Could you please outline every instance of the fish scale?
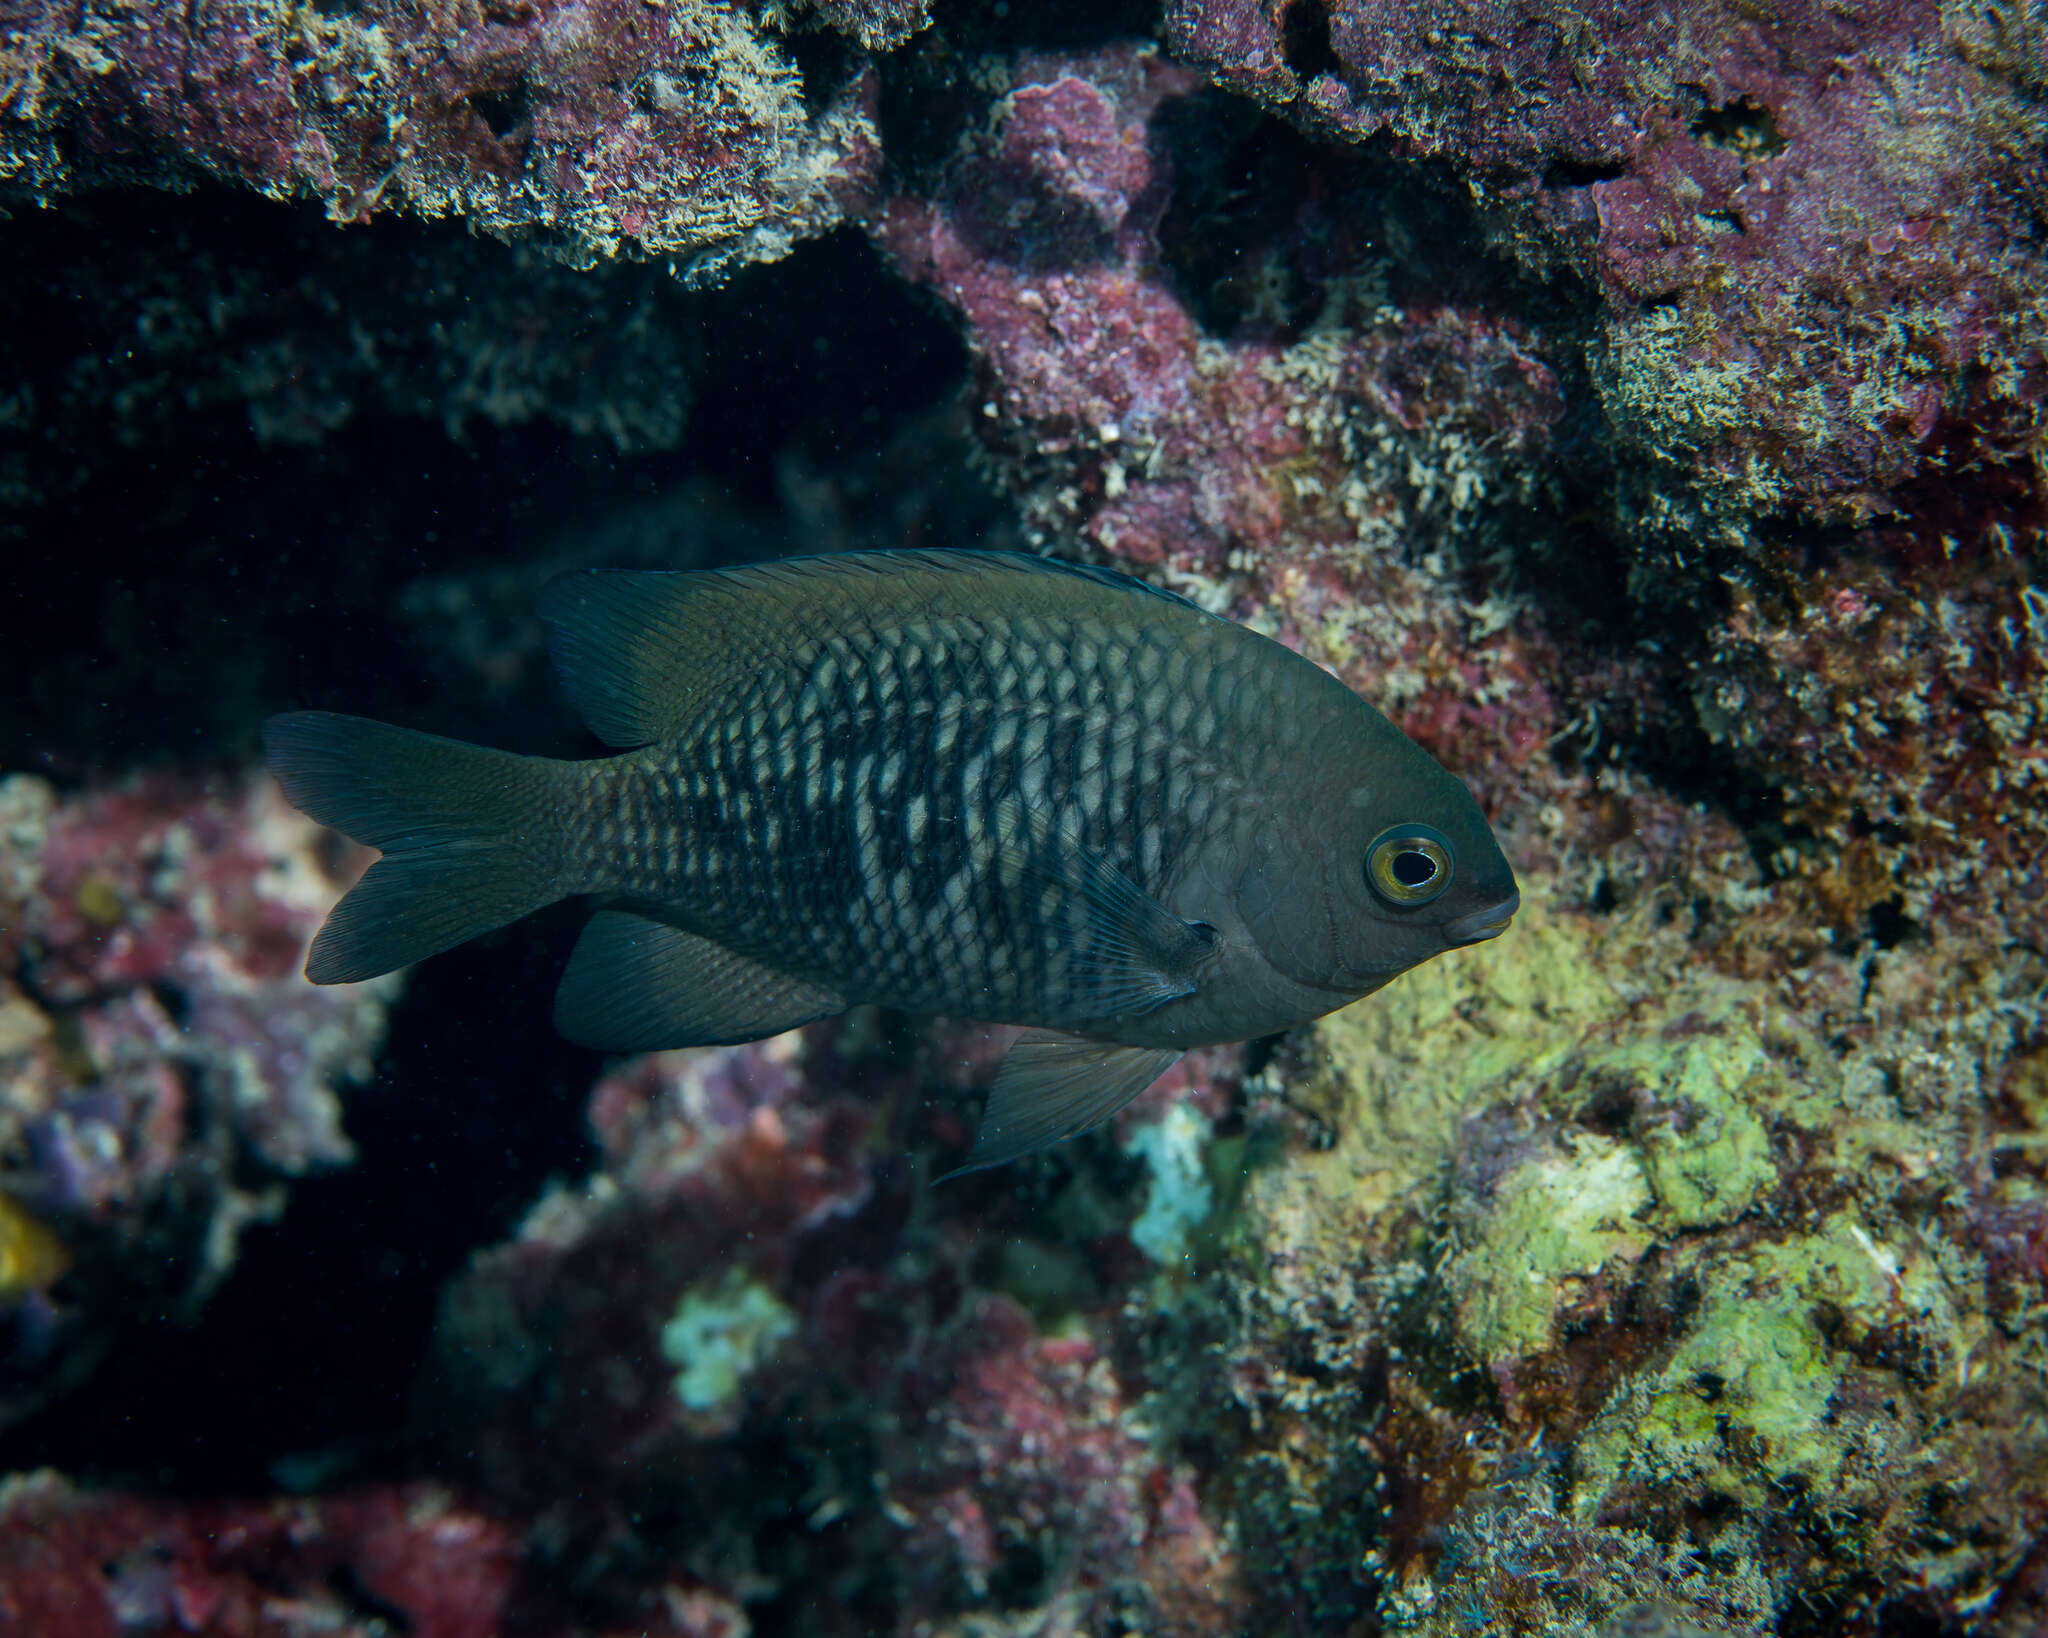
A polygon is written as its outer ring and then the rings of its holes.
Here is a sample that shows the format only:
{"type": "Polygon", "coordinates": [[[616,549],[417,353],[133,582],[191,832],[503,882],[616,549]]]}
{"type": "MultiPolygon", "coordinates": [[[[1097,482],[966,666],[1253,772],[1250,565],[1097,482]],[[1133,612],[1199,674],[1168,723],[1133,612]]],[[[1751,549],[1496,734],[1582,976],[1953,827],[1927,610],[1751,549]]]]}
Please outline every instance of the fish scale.
{"type": "Polygon", "coordinates": [[[582,572],[553,581],[540,600],[559,670],[584,719],[620,754],[577,764],[519,757],[325,713],[293,713],[265,725],[266,749],[292,801],[384,853],[335,911],[309,953],[308,976],[330,983],[390,971],[572,893],[599,899],[557,994],[557,1021],[574,1039],[619,1050],[749,1040],[864,1002],[1028,1025],[997,1074],[970,1167],[1026,1154],[1106,1118],[1188,1047],[1277,1032],[1358,997],[1447,947],[1498,934],[1517,905],[1512,875],[1469,792],[1341,683],[1267,638],[1112,572],[996,553],[853,553],[709,573],[582,572]]]}
{"type": "MultiPolygon", "coordinates": [[[[1052,819],[1129,870],[1155,862],[1138,884],[1153,893],[1167,885],[1157,868],[1184,837],[1167,804],[1169,764],[1198,763],[1215,746],[1220,715],[1212,702],[1199,705],[1186,737],[1114,714],[1114,679],[1138,669],[1145,633],[1034,619],[882,633],[797,652],[681,741],[679,762],[712,769],[712,804],[679,800],[673,752],[652,753],[626,804],[632,813],[661,809],[685,856],[709,859],[720,903],[693,906],[692,881],[657,871],[616,885],[630,896],[678,904],[723,941],[806,974],[850,976],[865,994],[912,1009],[940,1004],[963,986],[1001,998],[1001,1012],[1046,1019],[1076,1016],[1086,997],[1051,987],[1061,929],[1029,918],[1013,930],[988,861],[944,840],[974,803],[987,830],[1004,803],[1041,801],[1056,788],[1052,819]],[[806,788],[781,774],[784,745],[800,737],[800,716],[823,725],[822,757],[847,773],[844,802],[801,801],[806,788]],[[937,749],[944,704],[1007,678],[1012,687],[987,699],[972,728],[950,732],[948,755],[937,749]],[[940,844],[920,854],[900,820],[917,801],[932,815],[940,844]],[[1086,776],[1128,743],[1136,781],[1115,788],[1086,776]],[[949,882],[965,882],[965,901],[943,917],[933,915],[949,882]],[[870,860],[859,843],[861,809],[877,815],[870,860]],[[988,775],[968,790],[967,771],[986,750],[988,775]],[[1007,663],[1014,654],[1038,664],[1028,682],[1007,663]],[[769,814],[780,818],[784,845],[768,846],[769,814]],[[995,948],[1014,958],[993,967],[995,948]]],[[[1188,820],[1199,824],[1210,793],[1204,788],[1188,820]]],[[[1195,770],[1233,785],[1225,768],[1195,770]]]]}

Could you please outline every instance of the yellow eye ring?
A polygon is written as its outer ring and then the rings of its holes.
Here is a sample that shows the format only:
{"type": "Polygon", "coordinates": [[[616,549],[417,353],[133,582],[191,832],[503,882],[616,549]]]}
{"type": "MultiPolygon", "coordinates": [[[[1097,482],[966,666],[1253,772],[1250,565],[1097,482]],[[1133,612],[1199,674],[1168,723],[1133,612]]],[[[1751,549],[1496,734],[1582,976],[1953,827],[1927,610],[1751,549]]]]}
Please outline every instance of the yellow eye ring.
{"type": "Polygon", "coordinates": [[[1434,900],[1449,886],[1455,869],[1450,841],[1429,827],[1411,824],[1386,831],[1373,842],[1366,855],[1365,872],[1369,885],[1382,900],[1401,909],[1413,908],[1434,900]]]}

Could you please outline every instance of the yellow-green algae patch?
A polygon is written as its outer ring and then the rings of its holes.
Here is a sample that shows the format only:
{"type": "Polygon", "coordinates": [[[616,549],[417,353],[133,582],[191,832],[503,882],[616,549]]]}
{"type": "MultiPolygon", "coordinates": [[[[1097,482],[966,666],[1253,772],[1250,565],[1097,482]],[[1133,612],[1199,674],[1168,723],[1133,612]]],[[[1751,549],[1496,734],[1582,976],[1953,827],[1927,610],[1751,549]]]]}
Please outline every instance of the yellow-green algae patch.
{"type": "Polygon", "coordinates": [[[1442,1275],[1452,1305],[1458,1341],[1478,1360],[1532,1353],[1549,1344],[1560,1299],[1576,1281],[1596,1275],[1613,1260],[1633,1262],[1647,1250],[1650,1237],[1642,1222],[1652,1201],[1640,1157],[1630,1149],[1598,1135],[1581,1135],[1576,1141],[1510,1174],[1483,1220],[1483,1231],[1447,1261],[1442,1275]]]}
{"type": "Polygon", "coordinates": [[[1305,1229],[1331,1210],[1351,1224],[1375,1217],[1435,1177],[1454,1149],[1460,1119],[1482,1100],[1537,1081],[1563,1064],[1591,1029],[1627,1004],[1597,963],[1579,919],[1548,913],[1532,891],[1509,937],[1453,953],[1410,972],[1387,989],[1321,1021],[1313,1032],[1305,1094],[1336,1130],[1336,1145],[1259,1179],[1258,1210],[1305,1229]]]}
{"type": "Polygon", "coordinates": [[[1957,1366],[1983,1331],[1981,1315],[1961,1316],[1933,1259],[1904,1253],[1874,1237],[1852,1211],[1839,1211],[1808,1234],[1727,1252],[1684,1257],[1681,1263],[1701,1294],[1701,1307],[1662,1367],[1639,1378],[1613,1397],[1579,1445],[1574,1505],[1582,1514],[1596,1514],[1617,1484],[1703,1483],[1708,1490],[1759,1507],[1787,1481],[1840,1495],[1861,1488],[1873,1501],[1896,1463],[1907,1460],[1914,1432],[1885,1400],[1885,1385],[1855,1357],[1888,1332],[1916,1354],[1904,1364],[1933,1388],[1957,1379],[1957,1366]],[[1836,1415],[1838,1396],[1868,1376],[1870,1406],[1849,1430],[1836,1415]]]}
{"type": "MultiPolygon", "coordinates": [[[[1525,909],[1503,939],[1436,960],[1313,1029],[1273,1074],[1301,1138],[1250,1176],[1233,1215],[1223,1312],[1234,1402],[1248,1415],[1238,1518],[1248,1541],[1317,1570],[1304,1595],[1338,1610],[1373,1586],[1382,1623],[1427,1632],[1473,1630],[1425,1590],[1479,1587],[1471,1544],[1509,1492],[1553,1495],[1560,1511],[1528,1514],[1547,1551],[1620,1562],[1637,1536],[1680,1548],[1692,1517],[1721,1519],[1667,1597],[1703,1617],[1727,1593],[1715,1630],[1752,1630],[1741,1590],[1768,1581],[1876,1606],[1905,1578],[1963,1602],[2010,1570],[2012,1461],[2047,1457],[2048,1406],[2035,1361],[2048,1356],[2048,1326],[1993,1293],[1960,1190],[1985,1173],[1986,1086],[2035,1036],[2040,970],[2023,951],[1989,964],[1959,940],[1770,966],[1753,953],[1783,935],[1769,895],[1750,888],[1738,907],[1752,931],[1718,967],[1694,938],[1689,886],[1646,892],[1619,915],[1561,908],[1542,874],[1524,871],[1525,909]],[[1932,1558],[1923,1546],[1966,1520],[1975,1540],[1932,1558]]],[[[1515,1617],[1533,1631],[1566,1614],[1597,1625],[1622,1583],[1564,1576],[1515,1617]]]]}
{"type": "Polygon", "coordinates": [[[1712,1031],[1677,1043],[1623,1044],[1599,1057],[1598,1070],[1644,1088],[1664,1115],[1639,1123],[1634,1136],[1662,1224],[1675,1228],[1707,1227],[1734,1221],[1777,1181],[1768,1134],[1757,1110],[1784,1101],[1784,1081],[1755,1031],[1737,1014],[1712,1031]]]}
{"type": "Polygon", "coordinates": [[[1531,1162],[1507,1174],[1487,1202],[1454,1202],[1445,1281],[1461,1339],[1475,1363],[1548,1347],[1557,1306],[1608,1261],[1634,1262],[1660,1233],[1734,1221],[1777,1182],[1767,1124],[1770,1110],[1801,1101],[1753,1022],[1755,988],[1671,962],[1673,943],[1639,921],[1548,910],[1536,891],[1508,937],[1442,958],[1316,1026],[1303,1095],[1336,1132],[1333,1147],[1262,1175],[1252,1189],[1253,1216],[1291,1255],[1314,1245],[1342,1261],[1344,1243],[1371,1239],[1390,1210],[1433,1211],[1468,1117],[1491,1106],[1524,1106],[1528,1122],[1555,1122],[1603,1091],[1623,1095],[1643,1112],[1624,1139],[1576,1130],[1560,1141],[1531,1134],[1531,1162]],[[1661,944],[1663,960],[1643,959],[1661,944]]]}

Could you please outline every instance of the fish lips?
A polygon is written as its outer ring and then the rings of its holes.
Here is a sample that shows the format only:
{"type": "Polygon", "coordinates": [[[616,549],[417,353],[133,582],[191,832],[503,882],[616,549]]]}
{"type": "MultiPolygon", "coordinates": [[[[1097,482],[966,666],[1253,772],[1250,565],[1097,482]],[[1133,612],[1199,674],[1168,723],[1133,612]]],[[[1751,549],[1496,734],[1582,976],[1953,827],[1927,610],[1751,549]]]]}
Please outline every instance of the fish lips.
{"type": "Polygon", "coordinates": [[[1448,943],[1455,946],[1470,945],[1497,937],[1507,929],[1520,904],[1520,896],[1518,890],[1497,904],[1444,924],[1441,932],[1448,943]]]}

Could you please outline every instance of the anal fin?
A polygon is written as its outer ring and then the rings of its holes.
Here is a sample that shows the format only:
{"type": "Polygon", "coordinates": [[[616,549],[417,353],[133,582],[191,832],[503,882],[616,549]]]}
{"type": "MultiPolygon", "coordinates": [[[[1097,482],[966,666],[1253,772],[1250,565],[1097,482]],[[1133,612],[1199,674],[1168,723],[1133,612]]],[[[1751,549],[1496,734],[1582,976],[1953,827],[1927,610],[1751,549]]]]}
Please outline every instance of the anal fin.
{"type": "Polygon", "coordinates": [[[1181,1057],[1179,1050],[1119,1045],[1035,1028],[1019,1037],[999,1068],[971,1154],[949,1177],[1000,1165],[1071,1138],[1109,1118],[1151,1084],[1181,1057]]]}
{"type": "Polygon", "coordinates": [[[607,908],[594,914],[577,943],[556,995],[555,1021],[562,1034],[579,1044],[614,1051],[645,1051],[691,1046],[735,1044],[764,1038],[845,1009],[847,1001],[832,990],[782,973],[706,938],[644,915],[607,908]]]}

